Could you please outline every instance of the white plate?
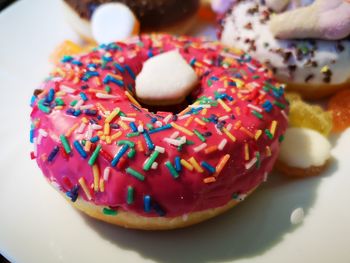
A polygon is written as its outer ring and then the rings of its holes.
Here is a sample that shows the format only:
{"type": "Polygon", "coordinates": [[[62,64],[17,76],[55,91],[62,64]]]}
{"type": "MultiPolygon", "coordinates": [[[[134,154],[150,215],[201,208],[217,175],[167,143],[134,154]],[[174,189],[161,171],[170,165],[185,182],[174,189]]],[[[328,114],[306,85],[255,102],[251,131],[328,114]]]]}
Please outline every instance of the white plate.
{"type": "Polygon", "coordinates": [[[247,200],[231,211],[208,222],[187,229],[158,233],[127,230],[105,224],[89,218],[76,211],[48,185],[34,161],[28,157],[32,147],[29,143],[29,101],[32,92],[49,71],[50,67],[47,58],[56,45],[65,39],[78,40],[76,36],[64,21],[57,1],[34,0],[18,2],[0,14],[0,191],[0,251],[12,261],[21,262],[183,262],[332,262],[342,263],[350,262],[350,189],[350,164],[349,160],[350,138],[350,131],[343,134],[335,143],[333,151],[334,161],[329,170],[321,176],[302,180],[288,180],[276,175],[272,178],[247,200]],[[291,212],[298,207],[303,207],[305,211],[305,221],[300,225],[292,226],[289,219],[291,212]]]}

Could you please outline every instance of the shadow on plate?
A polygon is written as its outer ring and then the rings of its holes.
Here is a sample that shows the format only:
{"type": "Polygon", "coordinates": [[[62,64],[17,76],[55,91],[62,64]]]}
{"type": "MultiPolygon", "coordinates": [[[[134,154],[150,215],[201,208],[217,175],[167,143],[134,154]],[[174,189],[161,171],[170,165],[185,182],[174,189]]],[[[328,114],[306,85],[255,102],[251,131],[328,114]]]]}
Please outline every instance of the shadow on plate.
{"type": "Polygon", "coordinates": [[[290,214],[295,208],[303,207],[306,218],[317,197],[317,189],[322,180],[336,172],[338,165],[335,159],[329,168],[321,176],[295,180],[276,174],[271,175],[268,182],[263,185],[245,201],[227,213],[203,223],[184,229],[161,232],[149,232],[125,229],[101,222],[84,215],[87,224],[91,227],[102,237],[121,249],[126,250],[132,250],[139,253],[141,257],[158,262],[176,263],[181,262],[208,262],[233,261],[238,259],[255,257],[263,254],[283,240],[284,235],[297,230],[303,224],[294,226],[290,222],[290,214]]]}

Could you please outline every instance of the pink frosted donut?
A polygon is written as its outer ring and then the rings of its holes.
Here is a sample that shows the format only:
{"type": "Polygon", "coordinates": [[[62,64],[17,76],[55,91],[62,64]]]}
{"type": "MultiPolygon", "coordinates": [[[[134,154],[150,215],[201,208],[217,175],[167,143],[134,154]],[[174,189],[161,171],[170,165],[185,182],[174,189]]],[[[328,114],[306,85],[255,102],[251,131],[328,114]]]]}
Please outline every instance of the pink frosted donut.
{"type": "Polygon", "coordinates": [[[51,75],[33,95],[31,116],[32,124],[30,133],[34,148],[32,155],[49,182],[69,199],[79,209],[96,218],[127,227],[145,229],[167,229],[187,226],[205,220],[230,208],[241,200],[258,186],[272,169],[279,151],[279,145],[287,126],[288,106],[283,94],[284,88],[272,78],[271,72],[242,52],[228,48],[219,43],[188,37],[175,37],[167,35],[145,35],[128,41],[102,45],[90,53],[75,57],[65,57],[51,75]],[[135,78],[148,58],[177,48],[183,57],[192,67],[200,79],[200,84],[190,95],[191,104],[176,114],[172,112],[161,112],[153,113],[142,107],[134,97],[135,78]]]}

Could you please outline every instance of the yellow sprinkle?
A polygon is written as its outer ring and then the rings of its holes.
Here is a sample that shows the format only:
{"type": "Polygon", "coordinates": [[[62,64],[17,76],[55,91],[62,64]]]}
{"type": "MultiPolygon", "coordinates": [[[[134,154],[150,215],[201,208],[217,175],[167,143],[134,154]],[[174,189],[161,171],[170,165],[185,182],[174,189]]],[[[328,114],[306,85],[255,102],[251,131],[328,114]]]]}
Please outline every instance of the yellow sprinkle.
{"type": "Polygon", "coordinates": [[[103,131],[97,131],[97,135],[100,136],[102,136],[104,134],[103,131]]]}
{"type": "Polygon", "coordinates": [[[273,120],[271,124],[270,131],[270,132],[272,135],[273,136],[274,136],[277,126],[277,121],[275,120],[273,120]]]}
{"type": "Polygon", "coordinates": [[[257,130],[255,134],[255,140],[258,140],[260,137],[262,133],[262,130],[257,130]]]}
{"type": "Polygon", "coordinates": [[[207,108],[204,108],[201,112],[201,113],[203,116],[206,115],[207,111],[207,108]]]}
{"type": "Polygon", "coordinates": [[[128,130],[129,128],[129,127],[126,123],[121,120],[119,120],[118,123],[121,127],[123,130],[128,130]]]}
{"type": "Polygon", "coordinates": [[[87,140],[85,144],[84,149],[85,151],[89,152],[91,148],[91,144],[90,140],[87,140]]]}
{"type": "Polygon", "coordinates": [[[99,172],[99,168],[97,164],[94,164],[92,167],[93,174],[94,180],[94,190],[96,193],[99,189],[99,181],[100,177],[99,172]]]}
{"type": "Polygon", "coordinates": [[[181,116],[185,114],[189,111],[190,111],[190,109],[192,108],[188,107],[186,108],[178,114],[176,115],[181,116]]]}
{"type": "Polygon", "coordinates": [[[105,186],[103,178],[100,178],[99,184],[100,192],[104,192],[105,188],[105,186]]]}
{"type": "Polygon", "coordinates": [[[321,73],[325,73],[330,70],[329,69],[329,68],[326,64],[323,68],[322,66],[321,73]]]}
{"type": "Polygon", "coordinates": [[[105,123],[104,126],[104,132],[103,130],[104,135],[109,135],[110,133],[110,124],[109,123],[105,123]]]}
{"type": "Polygon", "coordinates": [[[244,86],[244,82],[241,80],[236,78],[232,78],[232,82],[233,80],[235,82],[237,87],[240,88],[244,86]]]}
{"type": "Polygon", "coordinates": [[[193,120],[194,118],[194,116],[190,116],[186,121],[184,125],[186,127],[188,127],[193,120]]]}
{"type": "Polygon", "coordinates": [[[216,171],[214,175],[216,178],[219,175],[228,161],[230,157],[229,153],[228,155],[227,153],[225,156],[221,158],[221,159],[217,165],[216,167],[216,171]]]}
{"type": "Polygon", "coordinates": [[[57,91],[55,94],[56,99],[58,97],[66,96],[65,95],[67,94],[65,92],[60,90],[61,91],[57,91]]]}
{"type": "Polygon", "coordinates": [[[119,80],[123,80],[123,77],[120,75],[110,73],[106,74],[109,75],[119,80]]]}
{"type": "Polygon", "coordinates": [[[101,86],[101,81],[99,77],[97,76],[96,75],[93,79],[93,80],[97,87],[98,85],[98,87],[101,86]]]}
{"type": "Polygon", "coordinates": [[[183,159],[180,160],[180,161],[183,166],[190,171],[194,170],[193,169],[193,167],[190,163],[183,159]]]}
{"type": "Polygon", "coordinates": [[[109,123],[117,116],[120,111],[120,108],[115,108],[109,115],[105,120],[105,123],[109,123]]]}
{"type": "Polygon", "coordinates": [[[105,141],[106,140],[106,136],[105,135],[101,135],[100,138],[100,140],[105,141]]]}
{"type": "Polygon", "coordinates": [[[81,177],[78,181],[82,188],[88,200],[89,200],[93,199],[91,197],[90,191],[86,184],[84,177],[81,177]]]}
{"type": "Polygon", "coordinates": [[[200,125],[204,126],[207,124],[205,122],[196,117],[194,120],[196,120],[194,121],[200,125]]]}
{"type": "Polygon", "coordinates": [[[186,134],[187,135],[192,136],[193,134],[193,132],[173,122],[171,123],[170,123],[172,127],[186,134]]]}
{"type": "Polygon", "coordinates": [[[56,68],[55,71],[64,78],[66,74],[61,68],[56,68]]]}
{"type": "Polygon", "coordinates": [[[221,99],[217,99],[217,100],[219,103],[223,108],[226,112],[231,112],[231,108],[221,99]]]}
{"type": "Polygon", "coordinates": [[[224,82],[224,86],[226,89],[229,85],[227,84],[229,83],[227,79],[225,79],[224,82]]]}
{"type": "Polygon", "coordinates": [[[73,84],[75,84],[79,83],[80,79],[78,76],[75,76],[73,80],[73,84]]]}
{"type": "Polygon", "coordinates": [[[222,130],[231,140],[231,141],[235,142],[236,140],[236,138],[225,128],[222,129],[222,130]]]}
{"type": "Polygon", "coordinates": [[[245,160],[248,161],[249,159],[249,146],[246,142],[244,146],[245,160]]]}
{"type": "Polygon", "coordinates": [[[57,110],[62,110],[63,108],[63,106],[55,106],[54,109],[57,110]]]}
{"type": "MultiPolygon", "coordinates": [[[[87,91],[90,93],[100,93],[107,94],[107,92],[106,91],[101,89],[97,89],[89,88],[87,91]]],[[[96,104],[100,104],[100,105],[102,104],[98,103],[96,104]]]]}
{"type": "Polygon", "coordinates": [[[134,97],[127,91],[125,91],[125,94],[132,103],[141,108],[142,108],[142,107],[134,97]]]}
{"type": "Polygon", "coordinates": [[[194,157],[192,157],[188,160],[189,162],[197,172],[202,173],[204,172],[203,168],[201,167],[194,157]]]}
{"type": "Polygon", "coordinates": [[[126,115],[129,117],[136,117],[137,115],[137,113],[127,113],[126,115]]]}
{"type": "Polygon", "coordinates": [[[117,132],[110,137],[111,141],[113,141],[120,137],[122,134],[122,133],[123,132],[119,131],[117,132]]]}
{"type": "Polygon", "coordinates": [[[213,176],[205,178],[203,180],[204,183],[209,184],[207,183],[212,183],[216,181],[216,178],[213,176]]]}
{"type": "Polygon", "coordinates": [[[89,120],[85,117],[84,116],[81,120],[83,123],[88,124],[89,122],[89,120]]]}
{"type": "Polygon", "coordinates": [[[111,144],[112,140],[111,142],[111,136],[106,136],[106,142],[107,144],[111,144]]]}

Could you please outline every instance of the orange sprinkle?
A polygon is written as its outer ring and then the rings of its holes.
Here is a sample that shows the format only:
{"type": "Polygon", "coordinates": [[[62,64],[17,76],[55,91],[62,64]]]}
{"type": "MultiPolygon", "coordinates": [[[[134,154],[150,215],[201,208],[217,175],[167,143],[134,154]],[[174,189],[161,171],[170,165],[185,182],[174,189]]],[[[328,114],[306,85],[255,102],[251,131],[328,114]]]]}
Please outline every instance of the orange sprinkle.
{"type": "Polygon", "coordinates": [[[216,182],[216,178],[213,176],[209,177],[205,178],[204,177],[203,182],[207,184],[210,183],[216,182]]]}
{"type": "Polygon", "coordinates": [[[85,177],[81,177],[78,181],[82,188],[88,200],[91,200],[92,199],[91,195],[90,190],[86,184],[86,182],[84,178],[85,177]]]}
{"type": "Polygon", "coordinates": [[[268,146],[266,146],[266,153],[267,157],[271,156],[272,152],[271,154],[271,148],[268,146]]]}
{"type": "Polygon", "coordinates": [[[237,121],[234,126],[234,129],[237,130],[241,128],[241,121],[237,121]]]}
{"type": "Polygon", "coordinates": [[[107,92],[106,91],[101,89],[96,89],[91,88],[87,89],[87,92],[92,93],[100,93],[107,94],[107,92]]]}
{"type": "Polygon", "coordinates": [[[205,126],[207,124],[205,122],[196,117],[194,120],[195,120],[195,122],[202,126],[205,126]]]}
{"type": "Polygon", "coordinates": [[[101,111],[104,112],[108,111],[103,107],[101,103],[96,103],[97,108],[101,111]]]}
{"type": "Polygon", "coordinates": [[[141,140],[138,140],[137,143],[137,147],[138,151],[143,152],[144,152],[144,148],[143,144],[141,140]]]}
{"type": "Polygon", "coordinates": [[[190,116],[186,121],[184,125],[186,127],[188,127],[193,120],[194,118],[194,116],[190,116]]]}
{"type": "Polygon", "coordinates": [[[96,85],[96,86],[100,87],[101,85],[101,81],[99,77],[98,76],[94,76],[96,77],[93,77],[93,80],[96,85]]]}
{"type": "Polygon", "coordinates": [[[91,144],[90,140],[87,140],[85,144],[84,149],[85,151],[89,152],[91,148],[91,144]]]}
{"type": "Polygon", "coordinates": [[[99,191],[99,181],[100,177],[99,168],[97,164],[94,164],[92,167],[93,174],[94,178],[94,190],[95,192],[99,191]]]}
{"type": "Polygon", "coordinates": [[[205,154],[209,154],[213,152],[217,151],[218,148],[217,145],[213,145],[209,147],[208,147],[204,150],[205,154]]]}
{"type": "Polygon", "coordinates": [[[214,175],[216,177],[220,174],[223,169],[228,161],[230,157],[230,156],[231,155],[227,154],[223,156],[220,160],[216,167],[216,171],[214,175]]]}
{"type": "Polygon", "coordinates": [[[187,135],[192,136],[193,134],[193,132],[173,122],[171,123],[170,123],[172,127],[186,134],[187,135]]]}
{"type": "Polygon", "coordinates": [[[125,94],[131,102],[140,108],[142,108],[142,107],[134,97],[127,91],[125,91],[125,94]]]}
{"type": "Polygon", "coordinates": [[[192,108],[188,107],[186,108],[177,115],[181,116],[185,114],[189,111],[190,111],[190,109],[192,108]]]}
{"type": "Polygon", "coordinates": [[[99,184],[100,192],[104,192],[105,188],[105,186],[103,178],[100,178],[99,184]]]}
{"type": "Polygon", "coordinates": [[[206,115],[207,111],[207,108],[205,108],[201,111],[201,115],[204,115],[202,116],[206,115]]]}
{"type": "Polygon", "coordinates": [[[87,118],[85,117],[84,116],[81,120],[83,123],[88,124],[89,122],[87,118]]]}
{"type": "Polygon", "coordinates": [[[77,129],[80,124],[81,123],[76,123],[66,132],[65,136],[67,137],[71,137],[70,136],[74,131],[75,130],[77,129]]]}
{"type": "Polygon", "coordinates": [[[109,123],[105,123],[104,126],[104,132],[103,130],[104,135],[109,135],[110,133],[110,124],[109,123]]]}
{"type": "Polygon", "coordinates": [[[236,114],[239,116],[241,115],[241,109],[239,107],[235,107],[236,114]]]}
{"type": "Polygon", "coordinates": [[[242,126],[241,128],[240,126],[240,131],[241,131],[248,135],[249,137],[254,138],[255,138],[255,135],[247,129],[246,128],[242,126]]]}
{"type": "Polygon", "coordinates": [[[249,146],[246,142],[244,146],[245,160],[248,161],[249,159],[249,146]]]}

